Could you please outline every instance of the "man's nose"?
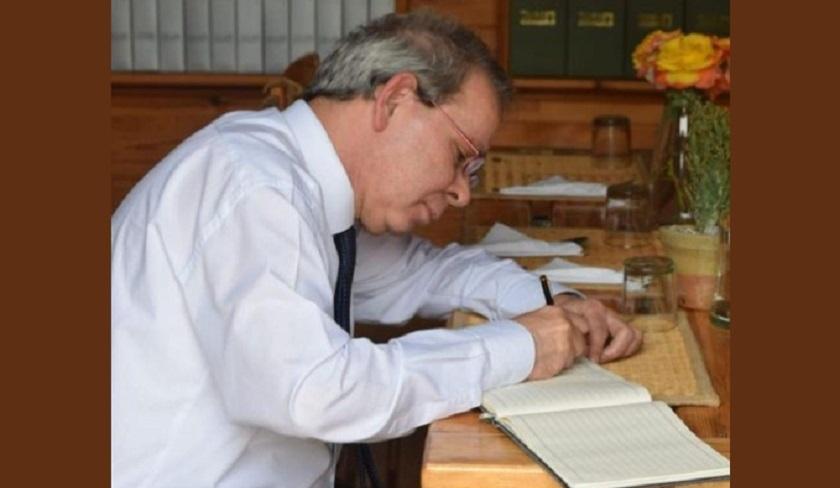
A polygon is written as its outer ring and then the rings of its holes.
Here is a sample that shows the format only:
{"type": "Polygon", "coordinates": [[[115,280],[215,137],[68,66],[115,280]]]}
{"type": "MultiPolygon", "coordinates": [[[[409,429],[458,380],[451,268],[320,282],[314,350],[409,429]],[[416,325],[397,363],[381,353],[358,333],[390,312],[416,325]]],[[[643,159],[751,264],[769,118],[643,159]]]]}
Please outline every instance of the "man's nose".
{"type": "Polygon", "coordinates": [[[459,171],[451,186],[447,190],[447,203],[452,206],[457,207],[464,207],[469,204],[471,193],[469,180],[468,176],[459,171]]]}

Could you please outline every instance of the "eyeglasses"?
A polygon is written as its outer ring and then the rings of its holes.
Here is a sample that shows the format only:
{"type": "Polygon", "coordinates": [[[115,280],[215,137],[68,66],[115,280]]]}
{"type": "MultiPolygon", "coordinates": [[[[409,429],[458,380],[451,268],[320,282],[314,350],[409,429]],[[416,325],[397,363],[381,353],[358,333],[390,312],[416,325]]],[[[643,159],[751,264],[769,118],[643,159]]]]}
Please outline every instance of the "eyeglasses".
{"type": "Polygon", "coordinates": [[[437,104],[432,104],[433,107],[438,109],[443,114],[457,134],[470,150],[473,154],[466,156],[461,168],[464,175],[468,180],[471,188],[475,188],[479,182],[478,172],[485,162],[485,156],[462,130],[458,126],[452,118],[441,108],[437,104]]]}

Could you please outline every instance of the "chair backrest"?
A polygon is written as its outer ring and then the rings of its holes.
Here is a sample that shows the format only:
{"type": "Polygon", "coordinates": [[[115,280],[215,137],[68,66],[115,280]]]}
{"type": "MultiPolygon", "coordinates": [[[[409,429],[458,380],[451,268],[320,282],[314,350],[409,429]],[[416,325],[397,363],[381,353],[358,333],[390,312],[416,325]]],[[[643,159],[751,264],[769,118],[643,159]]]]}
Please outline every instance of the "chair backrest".
{"type": "Polygon", "coordinates": [[[270,82],[264,87],[263,91],[266,96],[262,102],[263,108],[274,106],[281,110],[285,108],[301,96],[304,89],[312,80],[319,64],[319,57],[317,53],[311,53],[298,58],[289,65],[278,79],[270,82]]]}

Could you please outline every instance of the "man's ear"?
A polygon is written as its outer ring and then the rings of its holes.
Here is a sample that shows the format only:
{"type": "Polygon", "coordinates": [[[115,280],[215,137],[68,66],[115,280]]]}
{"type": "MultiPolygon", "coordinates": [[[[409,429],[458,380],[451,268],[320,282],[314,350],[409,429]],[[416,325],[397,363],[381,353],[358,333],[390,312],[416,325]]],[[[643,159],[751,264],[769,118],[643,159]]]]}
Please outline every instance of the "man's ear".
{"type": "Polygon", "coordinates": [[[408,72],[400,72],[393,76],[385,83],[377,87],[374,92],[374,117],[373,121],[374,125],[374,130],[378,132],[385,129],[391,117],[397,108],[402,104],[413,102],[417,92],[418,84],[416,76],[408,72]]]}

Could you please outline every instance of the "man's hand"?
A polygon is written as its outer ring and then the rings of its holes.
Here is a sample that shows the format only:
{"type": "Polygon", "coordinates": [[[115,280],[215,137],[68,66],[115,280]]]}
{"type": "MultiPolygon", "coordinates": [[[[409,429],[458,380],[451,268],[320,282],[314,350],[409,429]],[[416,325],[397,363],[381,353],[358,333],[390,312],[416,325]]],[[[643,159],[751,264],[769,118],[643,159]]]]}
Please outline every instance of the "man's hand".
{"type": "Polygon", "coordinates": [[[554,306],[547,306],[519,316],[514,319],[528,329],[532,336],[535,347],[535,359],[533,368],[526,380],[538,380],[552,377],[573,364],[576,358],[585,354],[586,346],[583,331],[573,325],[562,308],[554,306]]]}
{"type": "Polygon", "coordinates": [[[642,335],[640,331],[622,321],[616,313],[605,306],[598,300],[581,298],[569,295],[559,295],[554,297],[556,306],[562,309],[573,325],[585,335],[589,358],[595,362],[602,363],[607,362],[634,354],[639,348],[642,342],[642,335]]]}

